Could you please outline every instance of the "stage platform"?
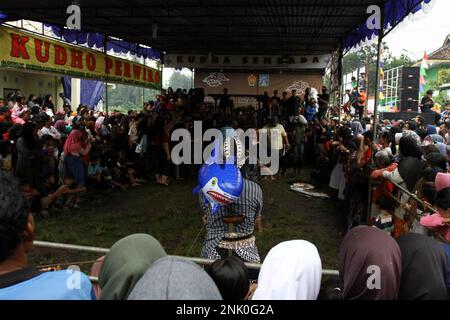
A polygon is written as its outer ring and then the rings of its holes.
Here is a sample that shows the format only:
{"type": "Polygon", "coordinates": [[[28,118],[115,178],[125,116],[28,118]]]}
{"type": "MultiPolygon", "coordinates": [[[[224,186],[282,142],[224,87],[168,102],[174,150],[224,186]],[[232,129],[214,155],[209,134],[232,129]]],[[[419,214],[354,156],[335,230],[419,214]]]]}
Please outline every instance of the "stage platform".
{"type": "Polygon", "coordinates": [[[400,112],[384,112],[380,113],[380,120],[403,120],[405,121],[410,120],[418,116],[422,116],[425,120],[425,124],[430,124],[434,125],[435,123],[435,113],[431,113],[407,112],[402,111],[400,112]]]}

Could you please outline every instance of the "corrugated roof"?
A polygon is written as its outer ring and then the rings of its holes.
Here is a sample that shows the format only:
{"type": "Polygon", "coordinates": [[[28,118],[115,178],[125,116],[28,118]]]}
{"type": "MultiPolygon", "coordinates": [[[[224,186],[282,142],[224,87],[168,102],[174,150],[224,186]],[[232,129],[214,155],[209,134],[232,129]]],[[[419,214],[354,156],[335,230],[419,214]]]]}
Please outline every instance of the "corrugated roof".
{"type": "MultiPolygon", "coordinates": [[[[172,53],[200,53],[211,52],[217,54],[314,54],[329,53],[343,41],[344,36],[358,25],[364,22],[367,16],[366,10],[369,5],[385,3],[381,0],[230,0],[224,1],[208,0],[167,0],[163,1],[133,0],[80,0],[82,16],[82,27],[84,31],[99,32],[131,41],[140,43],[172,53]],[[152,23],[158,23],[157,39],[152,39],[152,23]]],[[[2,0],[0,10],[20,17],[63,26],[67,18],[65,11],[71,1],[53,0],[29,0],[25,1],[9,0],[2,0]]]]}

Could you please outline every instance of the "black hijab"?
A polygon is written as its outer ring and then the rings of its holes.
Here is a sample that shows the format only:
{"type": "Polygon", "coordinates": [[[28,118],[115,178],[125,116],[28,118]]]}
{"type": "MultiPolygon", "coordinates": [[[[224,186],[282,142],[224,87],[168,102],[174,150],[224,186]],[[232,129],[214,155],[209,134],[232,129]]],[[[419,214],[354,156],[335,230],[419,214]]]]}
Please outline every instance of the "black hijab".
{"type": "Polygon", "coordinates": [[[399,295],[399,299],[408,300],[447,300],[447,258],[445,253],[439,244],[433,239],[423,235],[414,233],[409,233],[397,239],[402,255],[402,274],[399,295]]]}
{"type": "Polygon", "coordinates": [[[423,163],[418,159],[414,157],[406,157],[401,160],[398,166],[398,170],[407,187],[410,192],[413,192],[416,184],[423,175],[423,163]]]}

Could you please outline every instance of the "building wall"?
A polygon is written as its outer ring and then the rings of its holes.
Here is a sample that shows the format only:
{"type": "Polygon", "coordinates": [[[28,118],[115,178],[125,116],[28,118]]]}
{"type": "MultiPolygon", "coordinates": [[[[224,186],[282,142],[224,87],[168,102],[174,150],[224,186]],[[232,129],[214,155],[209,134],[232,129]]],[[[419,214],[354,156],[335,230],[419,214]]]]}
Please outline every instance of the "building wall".
{"type": "Polygon", "coordinates": [[[5,97],[6,93],[5,89],[18,89],[25,95],[26,100],[30,94],[34,94],[38,96],[44,96],[48,94],[52,95],[54,103],[57,109],[62,109],[62,99],[58,96],[60,92],[63,92],[62,84],[58,76],[35,73],[13,71],[6,69],[0,69],[0,97],[5,97]]]}
{"type": "Polygon", "coordinates": [[[204,88],[206,95],[211,94],[222,94],[224,88],[227,88],[229,94],[256,95],[262,95],[266,90],[271,96],[274,90],[279,90],[279,97],[284,90],[289,92],[293,89],[297,89],[297,94],[303,94],[305,87],[317,88],[320,93],[323,83],[321,71],[309,71],[293,73],[267,72],[255,71],[241,72],[222,70],[212,70],[200,69],[195,71],[194,82],[196,88],[204,88]]]}

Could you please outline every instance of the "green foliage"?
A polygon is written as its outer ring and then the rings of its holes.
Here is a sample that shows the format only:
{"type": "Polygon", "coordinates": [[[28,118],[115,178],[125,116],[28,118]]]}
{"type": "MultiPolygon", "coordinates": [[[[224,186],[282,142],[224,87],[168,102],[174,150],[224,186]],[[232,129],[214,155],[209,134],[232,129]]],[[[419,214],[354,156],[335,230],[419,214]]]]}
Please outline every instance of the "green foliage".
{"type": "Polygon", "coordinates": [[[166,88],[171,87],[175,90],[174,91],[178,89],[179,88],[188,90],[193,87],[191,77],[188,76],[178,71],[175,71],[167,81],[165,81],[165,86],[166,88]]]}
{"type": "Polygon", "coordinates": [[[120,84],[116,84],[114,89],[108,87],[108,110],[115,110],[126,113],[129,110],[141,110],[143,107],[143,101],[155,100],[155,96],[160,93],[158,90],[146,88],[132,86],[120,84]]]}
{"type": "Polygon", "coordinates": [[[435,90],[439,90],[439,87],[443,85],[443,84],[450,83],[450,67],[446,68],[439,69],[438,78],[437,80],[428,81],[428,85],[435,90]]]}
{"type": "Polygon", "coordinates": [[[387,60],[386,58],[385,66],[384,70],[388,70],[402,66],[408,67],[413,65],[416,61],[411,60],[407,55],[403,54],[399,57],[395,57],[390,54],[389,55],[387,60]]]}
{"type": "MultiPolygon", "coordinates": [[[[376,87],[376,71],[377,65],[376,65],[378,53],[378,47],[377,43],[372,44],[372,45],[361,48],[356,52],[348,54],[343,58],[343,74],[347,74],[352,72],[359,68],[365,67],[368,63],[369,67],[369,94],[375,93],[376,87]]],[[[401,66],[412,66],[415,62],[408,57],[407,55],[403,54],[399,57],[394,57],[385,42],[383,43],[384,59],[384,71],[401,66]]]]}
{"type": "MultiPolygon", "coordinates": [[[[433,80],[428,82],[428,86],[434,90],[439,90],[442,85],[450,83],[450,67],[446,67],[448,68],[443,68],[439,70],[438,76],[437,80],[433,80]]],[[[440,91],[439,95],[435,99],[435,101],[441,105],[445,105],[449,103],[450,103],[448,92],[440,91]]]]}

